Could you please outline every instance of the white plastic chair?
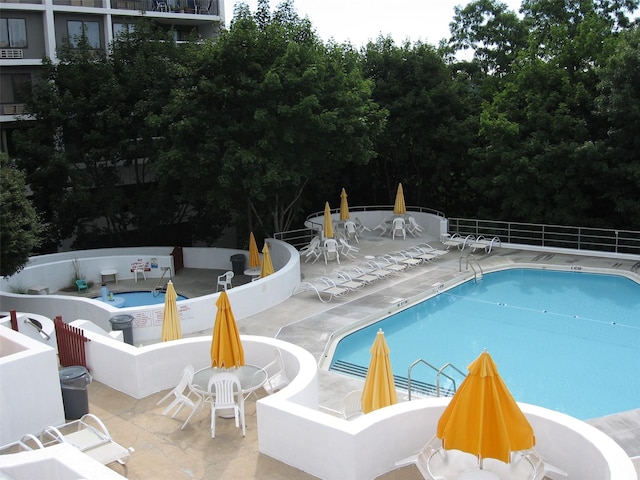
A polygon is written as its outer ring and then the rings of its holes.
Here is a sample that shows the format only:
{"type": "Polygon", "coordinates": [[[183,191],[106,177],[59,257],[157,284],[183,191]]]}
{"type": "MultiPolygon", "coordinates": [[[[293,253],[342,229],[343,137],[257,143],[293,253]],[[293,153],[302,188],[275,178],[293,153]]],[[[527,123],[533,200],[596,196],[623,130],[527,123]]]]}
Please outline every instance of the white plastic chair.
{"type": "Polygon", "coordinates": [[[405,220],[403,218],[397,217],[393,219],[392,228],[392,239],[396,240],[395,239],[396,236],[401,236],[406,240],[405,220]]]}
{"type": "Polygon", "coordinates": [[[319,259],[322,254],[320,247],[320,237],[314,237],[308,245],[300,250],[300,254],[305,257],[305,264],[309,259],[313,258],[313,264],[319,259]]]}
{"type": "Polygon", "coordinates": [[[406,230],[414,237],[419,237],[424,230],[416,221],[414,217],[409,217],[409,221],[406,230]]]}
{"type": "Polygon", "coordinates": [[[340,252],[341,254],[350,258],[354,259],[357,257],[351,252],[359,252],[359,248],[353,246],[348,243],[345,239],[341,238],[340,239],[340,243],[342,247],[340,252]]]}
{"type": "Polygon", "coordinates": [[[340,257],[338,249],[338,242],[334,239],[326,239],[324,243],[324,249],[323,253],[324,255],[325,265],[327,265],[329,260],[335,259],[339,265],[340,263],[340,257]]]}
{"type": "Polygon", "coordinates": [[[211,399],[211,436],[215,439],[215,430],[216,412],[219,410],[228,410],[232,409],[234,413],[236,427],[242,426],[242,434],[246,437],[246,430],[244,406],[244,400],[239,379],[236,375],[230,372],[222,372],[214,375],[210,378],[208,385],[208,389],[211,399]]]}
{"type": "Polygon", "coordinates": [[[359,416],[363,415],[362,406],[362,402],[361,400],[363,392],[362,390],[354,390],[345,395],[341,403],[341,411],[344,419],[350,420],[359,416]]]}
{"type": "Polygon", "coordinates": [[[358,243],[359,243],[357,232],[356,225],[353,221],[346,221],[344,225],[346,233],[349,239],[354,240],[358,243]]]}
{"type": "Polygon", "coordinates": [[[234,277],[234,273],[232,271],[228,271],[225,273],[217,277],[217,292],[219,292],[221,287],[225,291],[232,288],[232,278],[234,277]]]}
{"type": "Polygon", "coordinates": [[[171,418],[175,418],[184,405],[192,410],[180,429],[184,428],[196,412],[202,407],[203,401],[202,397],[192,389],[192,384],[194,373],[194,366],[188,365],[183,371],[179,382],[174,389],[169,392],[160,400],[156,403],[159,405],[172,396],[176,398],[166,407],[162,414],[165,415],[171,411],[174,407],[178,407],[173,414],[171,418]]]}
{"type": "Polygon", "coordinates": [[[361,236],[364,231],[371,231],[371,229],[365,226],[358,217],[355,217],[355,221],[357,233],[358,232],[361,236]]]}
{"type": "Polygon", "coordinates": [[[272,394],[281,389],[290,383],[290,381],[286,374],[280,349],[276,348],[274,359],[263,368],[267,373],[268,377],[263,387],[263,388],[267,394],[272,394]]]}
{"type": "Polygon", "coordinates": [[[135,282],[137,283],[138,279],[138,274],[141,273],[145,281],[146,279],[146,273],[143,267],[141,266],[135,266],[133,271],[134,275],[135,282]]]}

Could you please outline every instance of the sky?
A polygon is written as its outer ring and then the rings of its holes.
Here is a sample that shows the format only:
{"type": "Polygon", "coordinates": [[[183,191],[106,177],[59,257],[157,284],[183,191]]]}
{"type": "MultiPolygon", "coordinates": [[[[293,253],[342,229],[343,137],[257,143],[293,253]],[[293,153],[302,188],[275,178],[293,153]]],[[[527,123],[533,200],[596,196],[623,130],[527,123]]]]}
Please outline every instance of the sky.
{"type": "MultiPolygon", "coordinates": [[[[319,35],[325,42],[331,38],[340,43],[348,41],[356,47],[364,46],[370,40],[375,41],[379,34],[391,35],[398,45],[408,39],[412,42],[420,41],[436,46],[442,38],[449,38],[449,24],[453,19],[455,6],[470,3],[464,0],[294,0],[294,5],[300,17],[308,17],[319,35]]],[[[228,25],[233,16],[233,9],[238,0],[224,0],[225,15],[228,25]]],[[[521,4],[521,0],[501,0],[517,13],[521,4]]],[[[255,12],[257,0],[243,0],[255,12]]],[[[269,0],[272,10],[279,4],[281,0],[269,0]]]]}

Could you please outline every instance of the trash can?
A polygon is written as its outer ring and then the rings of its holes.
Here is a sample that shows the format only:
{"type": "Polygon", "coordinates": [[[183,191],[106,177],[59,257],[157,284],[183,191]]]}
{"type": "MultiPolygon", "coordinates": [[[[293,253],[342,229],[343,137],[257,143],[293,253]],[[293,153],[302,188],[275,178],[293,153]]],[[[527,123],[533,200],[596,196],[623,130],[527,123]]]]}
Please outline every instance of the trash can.
{"type": "Polygon", "coordinates": [[[242,275],[244,274],[246,258],[244,254],[233,254],[230,258],[232,265],[232,270],[235,275],[242,275]]]}
{"type": "Polygon", "coordinates": [[[59,375],[61,386],[64,411],[66,420],[77,420],[89,412],[89,407],[87,386],[91,383],[92,378],[85,367],[79,366],[71,366],[59,370],[59,375]]]}
{"type": "Polygon", "coordinates": [[[133,345],[132,323],[134,317],[131,315],[117,315],[109,319],[113,331],[119,330],[123,331],[124,342],[133,345]]]}

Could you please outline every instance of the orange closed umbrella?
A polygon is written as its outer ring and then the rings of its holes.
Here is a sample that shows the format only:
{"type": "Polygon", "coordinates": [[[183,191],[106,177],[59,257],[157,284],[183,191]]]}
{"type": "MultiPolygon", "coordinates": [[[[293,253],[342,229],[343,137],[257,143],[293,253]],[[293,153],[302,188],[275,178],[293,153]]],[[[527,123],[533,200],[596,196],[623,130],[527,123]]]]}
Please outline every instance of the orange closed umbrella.
{"type": "Polygon", "coordinates": [[[263,255],[261,267],[260,278],[263,278],[274,273],[274,269],[271,258],[269,248],[266,241],[262,251],[263,255]]]}
{"type": "Polygon", "coordinates": [[[324,217],[323,234],[324,238],[333,238],[334,236],[333,226],[329,202],[325,203],[324,217]]]}
{"type": "Polygon", "coordinates": [[[477,456],[482,467],[482,458],[494,458],[509,464],[511,452],[530,449],[536,444],[533,429],[515,401],[501,377],[494,362],[486,350],[468,366],[469,373],[453,397],[439,420],[437,428],[437,436],[442,439],[443,447],[448,450],[457,449],[477,456]]]}
{"type": "Polygon", "coordinates": [[[340,220],[342,221],[349,220],[350,216],[348,203],[347,198],[347,194],[344,188],[343,187],[341,192],[340,215],[340,220]]]}
{"type": "Polygon", "coordinates": [[[402,184],[400,182],[398,186],[394,206],[394,214],[400,215],[404,215],[406,212],[406,207],[404,197],[402,184]]]}
{"type": "Polygon", "coordinates": [[[259,253],[254,234],[251,231],[250,235],[249,246],[249,268],[254,268],[260,266],[260,258],[259,253]]]}
{"type": "Polygon", "coordinates": [[[217,309],[211,347],[211,367],[228,368],[241,366],[245,364],[243,347],[240,338],[237,326],[226,291],[222,291],[216,303],[217,309]]]}
{"type": "Polygon", "coordinates": [[[397,394],[391,365],[389,355],[390,351],[385,339],[382,329],[376,334],[376,338],[371,349],[371,358],[366,378],[361,401],[363,413],[365,413],[397,403],[397,394]]]}
{"type": "Polygon", "coordinates": [[[169,280],[165,294],[165,302],[163,314],[163,318],[161,335],[161,339],[163,342],[182,338],[179,314],[177,308],[177,295],[173,283],[169,280]]]}

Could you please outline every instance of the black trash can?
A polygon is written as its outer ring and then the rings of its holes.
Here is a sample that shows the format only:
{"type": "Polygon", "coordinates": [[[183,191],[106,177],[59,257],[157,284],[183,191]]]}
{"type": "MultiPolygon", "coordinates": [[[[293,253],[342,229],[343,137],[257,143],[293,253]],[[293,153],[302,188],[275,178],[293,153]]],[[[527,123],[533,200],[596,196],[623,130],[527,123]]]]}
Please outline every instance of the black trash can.
{"type": "Polygon", "coordinates": [[[246,258],[244,254],[233,254],[230,258],[232,265],[232,270],[235,275],[242,275],[244,274],[246,258]]]}
{"type": "Polygon", "coordinates": [[[124,342],[133,345],[133,341],[132,324],[134,317],[131,315],[117,315],[109,319],[113,331],[119,330],[123,331],[124,342]]]}
{"type": "Polygon", "coordinates": [[[59,375],[61,386],[65,418],[69,420],[77,420],[89,412],[89,404],[87,386],[91,383],[92,378],[86,368],[81,366],[70,366],[59,370],[59,375]]]}

